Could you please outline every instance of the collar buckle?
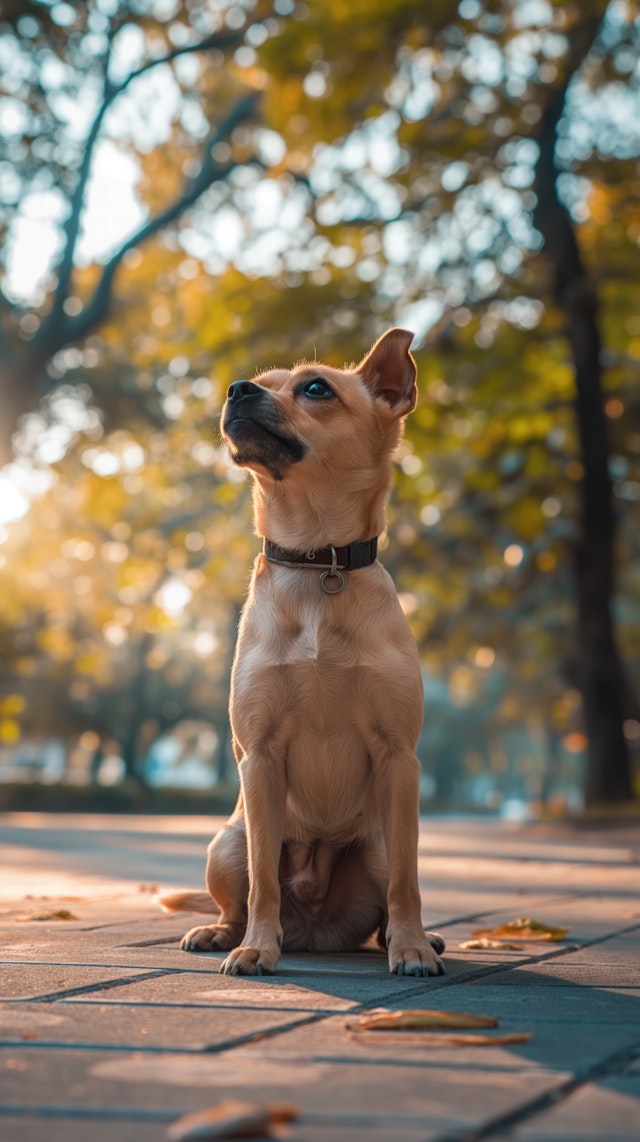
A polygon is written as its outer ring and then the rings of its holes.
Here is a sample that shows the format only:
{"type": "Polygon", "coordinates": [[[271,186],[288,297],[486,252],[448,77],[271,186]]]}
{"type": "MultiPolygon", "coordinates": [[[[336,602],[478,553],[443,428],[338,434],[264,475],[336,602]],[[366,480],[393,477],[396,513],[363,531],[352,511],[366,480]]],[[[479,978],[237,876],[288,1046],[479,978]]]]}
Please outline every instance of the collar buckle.
{"type": "Polygon", "coordinates": [[[321,589],[328,594],[337,594],[344,588],[345,578],[340,572],[355,570],[370,566],[377,558],[377,536],[367,541],[360,541],[338,548],[331,545],[324,548],[312,549],[302,552],[288,549],[280,546],[265,538],[263,542],[263,553],[268,561],[294,569],[316,569],[323,572],[320,578],[321,589]]]}

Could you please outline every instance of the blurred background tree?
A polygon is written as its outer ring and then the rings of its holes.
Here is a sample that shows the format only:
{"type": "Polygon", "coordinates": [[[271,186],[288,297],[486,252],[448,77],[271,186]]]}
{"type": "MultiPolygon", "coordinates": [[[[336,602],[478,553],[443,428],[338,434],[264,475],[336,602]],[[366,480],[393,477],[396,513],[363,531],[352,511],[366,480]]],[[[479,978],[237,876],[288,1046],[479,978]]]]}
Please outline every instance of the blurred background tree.
{"type": "Polygon", "coordinates": [[[428,714],[421,750],[427,795],[438,785],[439,802],[496,807],[500,800],[586,797],[589,804],[630,799],[638,748],[640,409],[636,376],[639,356],[639,12],[635,2],[589,0],[579,5],[536,0],[438,0],[425,9],[413,0],[326,1],[146,0],[34,3],[3,8],[0,185],[3,242],[0,391],[5,473],[3,688],[8,702],[0,732],[8,747],[32,735],[110,739],[130,774],[140,774],[152,740],[186,720],[216,727],[219,773],[226,775],[226,688],[235,623],[255,543],[251,538],[245,482],[230,477],[216,440],[215,415],[230,379],[308,354],[338,364],[358,358],[383,328],[394,322],[415,330],[422,399],[400,451],[386,555],[424,656],[428,714]]]}

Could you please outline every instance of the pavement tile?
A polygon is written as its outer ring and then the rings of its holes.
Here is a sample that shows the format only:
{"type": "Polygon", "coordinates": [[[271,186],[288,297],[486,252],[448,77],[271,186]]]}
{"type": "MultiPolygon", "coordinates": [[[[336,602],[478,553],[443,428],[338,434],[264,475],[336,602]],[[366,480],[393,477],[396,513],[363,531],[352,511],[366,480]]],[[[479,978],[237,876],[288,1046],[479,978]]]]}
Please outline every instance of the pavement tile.
{"type": "MultiPolygon", "coordinates": [[[[178,1113],[166,1113],[166,1121],[148,1122],[143,1119],[122,1117],[106,1120],[95,1116],[87,1118],[54,1117],[48,1112],[38,1117],[25,1115],[0,1118],[0,1142],[57,1142],[87,1142],[87,1137],[96,1142],[142,1142],[166,1142],[166,1131],[169,1123],[178,1117],[178,1113]]],[[[329,1136],[337,1142],[402,1142],[434,1142],[439,1131],[428,1131],[423,1124],[408,1125],[396,1118],[378,1119],[371,1118],[362,1122],[361,1117],[343,1117],[337,1118],[317,1118],[314,1122],[304,1118],[293,1126],[288,1136],[292,1142],[321,1142],[329,1136]]]]}
{"type": "MultiPolygon", "coordinates": [[[[224,977],[218,973],[224,954],[182,956],[179,960],[167,958],[164,967],[173,969],[157,979],[150,970],[148,978],[140,978],[100,997],[100,1002],[111,1003],[193,1004],[205,1006],[229,1000],[230,1006],[238,987],[243,991],[242,1002],[270,1006],[288,1002],[287,996],[299,995],[306,1008],[334,1010],[339,1007],[399,1001],[409,997],[413,1006],[432,1005],[433,996],[458,981],[501,969],[489,958],[481,962],[459,956],[446,958],[447,974],[443,977],[399,977],[389,972],[385,954],[378,952],[363,952],[343,955],[283,955],[275,975],[270,977],[224,977]]],[[[93,1002],[93,995],[72,996],[70,1002],[93,1002]]]]}
{"type": "MultiPolygon", "coordinates": [[[[475,931],[491,930],[518,917],[527,916],[551,926],[569,928],[568,933],[562,941],[522,941],[523,954],[543,954],[582,944],[587,941],[598,940],[629,928],[635,922],[624,915],[625,910],[617,899],[613,901],[589,900],[582,897],[567,897],[557,901],[544,897],[529,901],[525,908],[521,899],[517,907],[502,909],[485,918],[468,922],[458,922],[448,927],[443,934],[452,950],[460,943],[471,939],[475,931]]],[[[640,897],[640,877],[637,891],[640,897]]]]}
{"type": "Polygon", "coordinates": [[[640,928],[636,928],[634,932],[628,932],[578,949],[567,956],[565,962],[574,966],[595,965],[601,967],[611,965],[617,968],[634,974],[631,978],[638,979],[638,949],[640,942],[640,928]]]}
{"type": "MultiPolygon", "coordinates": [[[[201,973],[183,973],[144,984],[141,992],[133,985],[137,995],[146,996],[145,1003],[222,1009],[230,1019],[230,1012],[246,1008],[276,1011],[302,1012],[349,1010],[358,1002],[340,993],[351,989],[337,987],[321,988],[304,987],[272,977],[257,979],[224,976],[216,974],[204,979],[201,973]],[[158,988],[153,986],[153,982],[162,985],[158,988]]],[[[132,1003],[131,994],[126,988],[124,994],[114,1000],[115,1004],[132,1003]]]]}
{"type": "Polygon", "coordinates": [[[91,967],[81,966],[35,964],[31,965],[17,965],[4,963],[0,975],[0,1000],[13,999],[35,998],[52,994],[62,993],[75,988],[90,988],[97,991],[104,984],[113,986],[114,981],[134,979],[141,973],[135,969],[123,969],[100,966],[91,967]]]}
{"type": "Polygon", "coordinates": [[[283,1028],[304,1017],[304,1013],[294,1009],[276,1011],[256,1006],[234,1009],[232,1019],[227,1008],[214,1007],[193,1009],[189,1006],[176,1006],[169,1012],[149,1006],[144,1007],[109,1005],[97,1001],[89,1005],[66,1002],[27,1004],[7,1004],[0,1006],[0,1047],[10,1051],[10,1045],[29,1045],[44,1051],[60,1043],[94,1050],[109,1045],[128,1050],[145,1049],[205,1050],[276,1028],[283,1028]]]}
{"type": "Polygon", "coordinates": [[[520,987],[524,984],[538,988],[567,986],[569,983],[577,988],[588,988],[635,990],[640,997],[640,975],[637,958],[635,966],[631,964],[571,962],[569,956],[522,966],[514,966],[512,970],[494,975],[492,982],[499,985],[520,987]]]}
{"type": "Polygon", "coordinates": [[[188,954],[180,949],[179,942],[187,927],[183,925],[173,934],[158,932],[157,943],[145,943],[153,938],[146,932],[112,932],[109,928],[95,930],[90,933],[65,931],[56,938],[51,934],[20,940],[6,940],[0,948],[0,962],[27,963],[41,962],[75,965],[104,964],[116,968],[185,970],[209,972],[217,970],[215,957],[188,954]]]}
{"type": "Polygon", "coordinates": [[[537,1115],[514,1132],[514,1142],[636,1142],[640,1134],[640,1075],[619,1075],[580,1088],[571,1094],[559,1105],[537,1115]]]}
{"type": "Polygon", "coordinates": [[[551,993],[547,985],[538,986],[541,974],[537,965],[532,968],[523,969],[517,968],[514,972],[496,975],[438,993],[438,1009],[467,1011],[492,1015],[499,1019],[508,1018],[555,1024],[559,1023],[592,1024],[627,1024],[638,1028],[640,1024],[640,988],[608,989],[595,987],[582,988],[572,981],[558,982],[551,993]],[[513,978],[519,972],[515,984],[513,978]]]}
{"type": "Polygon", "coordinates": [[[640,1038],[637,1020],[590,1023],[580,1020],[551,1022],[517,1010],[510,1012],[508,1006],[483,995],[475,1002],[467,996],[441,992],[433,1006],[438,1011],[459,1011],[494,1016],[499,1019],[499,1030],[484,1032],[489,1036],[524,1032],[532,1034],[531,1040],[521,1044],[498,1046],[446,1046],[446,1033],[425,1035],[424,1039],[399,1033],[382,1036],[350,1031],[346,1024],[357,1021],[358,1016],[333,1017],[311,1025],[286,1031],[268,1042],[264,1049],[270,1058],[296,1056],[322,1061],[347,1061],[387,1064],[394,1062],[431,1071],[446,1066],[458,1071],[481,1072],[535,1070],[543,1066],[551,1072],[590,1068],[616,1052],[635,1044],[640,1038]]]}
{"type": "MultiPolygon", "coordinates": [[[[389,995],[399,997],[418,987],[428,991],[429,982],[395,977],[388,973],[384,957],[353,955],[351,963],[332,966],[332,960],[339,957],[308,957],[308,965],[299,966],[300,957],[291,957],[292,964],[284,956],[278,973],[265,982],[265,978],[219,976],[219,966],[223,957],[206,957],[212,966],[210,974],[204,975],[202,971],[173,973],[156,979],[143,979],[119,988],[117,995],[104,994],[104,1003],[188,1004],[205,1007],[222,1004],[228,1008],[239,1002],[241,1006],[289,1007],[299,1000],[305,1010],[348,1008],[361,1004],[373,1002],[389,995]]],[[[81,1004],[93,997],[80,995],[72,1000],[81,1004]]]]}
{"type": "Polygon", "coordinates": [[[384,955],[371,951],[339,956],[283,955],[276,976],[253,979],[220,976],[221,955],[187,955],[177,946],[182,933],[199,921],[196,914],[167,916],[152,902],[153,887],[201,884],[206,844],[218,822],[173,818],[72,818],[13,815],[0,821],[0,845],[13,877],[0,912],[0,977],[6,1000],[0,1007],[0,1142],[107,1142],[149,1142],[166,1137],[166,1125],[173,1117],[232,1095],[297,1103],[304,1115],[291,1134],[291,1142],[432,1142],[482,1130],[516,1142],[634,1142],[640,1093],[640,927],[639,829],[628,822],[623,831],[576,833],[558,827],[508,826],[498,822],[442,820],[422,822],[420,869],[425,923],[447,939],[446,977],[419,979],[390,976],[384,955]],[[533,1031],[530,1043],[508,1047],[444,1047],[395,1039],[376,1043],[348,1032],[344,1021],[362,1008],[424,1007],[485,1013],[500,1018],[500,1031],[533,1031]],[[462,951],[459,946],[474,930],[524,915],[572,928],[562,945],[524,944],[516,950],[462,951]],[[76,920],[17,922],[26,914],[62,907],[72,910],[76,920]],[[608,1077],[563,1096],[568,1079],[590,1075],[595,1067],[608,1077]],[[614,1076],[616,1054],[638,1050],[636,1063],[614,1076]],[[553,1097],[559,1100],[542,1113],[535,1105],[553,1097]],[[509,1115],[530,1114],[509,1127],[509,1115]],[[504,1130],[490,1126],[506,1115],[504,1130]]]}
{"type": "Polygon", "coordinates": [[[279,1055],[252,1046],[218,1054],[192,1054],[66,1050],[36,1050],[29,1046],[3,1053],[5,1098],[9,1104],[32,1105],[34,1090],[39,1104],[54,1106],[154,1108],[179,1111],[209,1105],[226,1096],[294,1102],[303,1113],[335,1120],[341,1117],[393,1117],[398,1125],[421,1126],[423,1133],[475,1127],[488,1115],[509,1113],[525,1099],[548,1093],[568,1078],[566,1074],[528,1067],[516,1073],[507,1069],[452,1067],[443,1063],[407,1065],[394,1060],[357,1060],[317,1061],[296,1053],[279,1055]]]}
{"type": "Polygon", "coordinates": [[[67,1142],[87,1142],[88,1137],[93,1142],[139,1142],[166,1142],[166,1124],[155,1122],[147,1122],[136,1119],[122,1120],[106,1120],[94,1117],[89,1118],[55,1117],[48,1110],[41,1115],[22,1114],[0,1116],[0,1142],[67,1142]]]}
{"type": "Polygon", "coordinates": [[[553,1090],[567,1075],[529,1068],[519,1074],[503,1070],[470,1071],[435,1065],[430,1069],[394,1062],[328,1060],[316,1061],[296,1052],[282,1055],[259,1050],[254,1045],[221,1055],[190,1057],[182,1055],[112,1057],[94,1062],[88,1075],[94,1097],[105,1097],[96,1080],[113,1087],[112,1098],[121,1103],[134,1098],[147,1105],[155,1089],[161,1090],[162,1105],[171,1098],[171,1088],[195,1087],[209,1092],[216,1089],[237,1095],[251,1090],[251,1097],[295,1102],[305,1113],[316,1115],[348,1116],[354,1113],[402,1118],[420,1118],[428,1130],[471,1128],[489,1113],[507,1113],[524,1099],[553,1090]]]}

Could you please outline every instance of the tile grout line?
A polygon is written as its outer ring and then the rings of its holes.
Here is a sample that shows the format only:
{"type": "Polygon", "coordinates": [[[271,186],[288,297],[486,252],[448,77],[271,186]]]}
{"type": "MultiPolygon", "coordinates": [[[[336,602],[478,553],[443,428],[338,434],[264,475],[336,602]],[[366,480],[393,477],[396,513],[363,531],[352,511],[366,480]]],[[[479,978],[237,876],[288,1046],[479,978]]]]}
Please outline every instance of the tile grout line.
{"type": "Polygon", "coordinates": [[[117,1052],[145,1054],[176,1054],[194,1057],[211,1054],[216,1054],[271,1037],[281,1032],[286,1032],[319,1021],[331,1013],[323,1012],[311,1013],[305,1017],[294,1018],[276,1027],[268,1027],[216,1043],[201,1045],[197,1047],[159,1046],[148,1044],[133,1044],[101,1043],[14,1039],[0,1040],[0,1049],[7,1048],[11,1049],[22,1048],[30,1050],[48,1050],[106,1052],[117,1052]]]}
{"type": "Polygon", "coordinates": [[[481,1142],[497,1134],[518,1126],[540,1113],[562,1102],[577,1090],[593,1081],[621,1071],[631,1062],[640,1056],[640,1038],[633,1045],[615,1052],[591,1067],[574,1075],[554,1089],[536,1097],[516,1109],[492,1118],[481,1127],[461,1130],[457,1132],[439,1135],[431,1142],[481,1142]]]}
{"type": "MultiPolygon", "coordinates": [[[[430,1134],[431,1142],[481,1142],[507,1130],[558,1104],[581,1087],[597,1079],[620,1071],[640,1055],[640,1039],[634,1045],[617,1052],[544,1094],[538,1096],[516,1109],[490,1119],[484,1126],[434,1136],[430,1134]]],[[[35,1117],[55,1118],[168,1122],[185,1112],[174,1107],[160,1110],[137,1107],[97,1107],[45,1104],[1,1103],[0,1116],[35,1117]]],[[[385,1125],[404,1126],[409,1125],[418,1127],[423,1121],[412,1117],[409,1123],[405,1117],[382,1115],[325,1115],[311,1112],[302,1116],[301,1122],[311,1125],[360,1125],[378,1127],[385,1125]]]]}
{"type": "MultiPolygon", "coordinates": [[[[60,990],[46,994],[23,998],[17,997],[10,1002],[38,1003],[49,1002],[56,1002],[75,995],[88,994],[109,990],[132,983],[140,982],[151,979],[161,978],[172,973],[164,968],[153,971],[146,971],[133,976],[121,977],[114,980],[105,980],[90,984],[60,990]]],[[[54,965],[56,966],[67,967],[71,965],[54,965]]]]}
{"type": "MultiPolygon", "coordinates": [[[[482,965],[470,971],[461,973],[454,977],[435,977],[428,991],[442,990],[460,983],[467,983],[493,975],[512,971],[538,963],[545,963],[573,953],[578,950],[600,944],[624,934],[640,929],[640,922],[604,935],[587,940],[579,945],[572,945],[562,948],[551,949],[545,954],[532,955],[516,962],[482,965]]],[[[419,989],[417,983],[403,994],[412,995],[423,992],[424,985],[419,989]]],[[[375,1002],[382,1002],[387,996],[383,996],[375,1002]]],[[[362,1008],[367,1009],[363,1003],[362,1008]]]]}
{"type": "MultiPolygon", "coordinates": [[[[480,1142],[515,1127],[563,1101],[578,1089],[597,1079],[620,1071],[640,1054],[640,1040],[631,1046],[612,1054],[592,1067],[577,1073],[553,1090],[538,1096],[515,1110],[491,1119],[480,1127],[438,1136],[435,1142],[480,1142]]],[[[166,1121],[178,1112],[143,1111],[138,1108],[98,1108],[38,1107],[6,1104],[0,1107],[0,1115],[16,1114],[25,1116],[31,1113],[62,1117],[70,1110],[75,1118],[129,1118],[141,1120],[166,1121]]],[[[426,992],[486,978],[498,973],[509,973],[520,968],[561,958],[577,950],[575,946],[549,949],[513,963],[482,965],[476,969],[458,976],[432,982],[426,992]]],[[[231,1051],[240,1046],[276,1037],[302,1026],[321,1022],[345,1013],[325,1010],[287,1024],[242,1036],[234,1040],[186,1051],[179,1048],[177,1052],[193,1055],[231,1051]]],[[[189,968],[144,971],[135,976],[55,992],[22,1001],[29,1003],[53,1002],[80,994],[89,994],[146,980],[179,974],[189,974],[189,968]]],[[[640,929],[640,924],[636,923],[583,942],[580,948],[596,946],[640,929]]],[[[425,979],[402,991],[402,998],[425,993],[425,979]]],[[[378,1003],[401,998],[396,990],[378,996],[374,1001],[378,1003]]],[[[87,1045],[51,1043],[52,1047],[85,1049],[87,1045]]],[[[108,1050],[137,1050],[111,1044],[93,1048],[108,1050]]],[[[27,1041],[7,1043],[0,1042],[0,1046],[37,1046],[27,1041]]],[[[350,1010],[348,1014],[367,1009],[371,1004],[362,1003],[350,1010]]],[[[324,1116],[309,1116],[307,1121],[324,1121],[324,1116]]],[[[172,1048],[150,1048],[158,1052],[165,1050],[171,1052],[172,1048]]]]}
{"type": "MultiPolygon", "coordinates": [[[[466,983],[505,972],[509,972],[538,963],[542,963],[565,956],[583,948],[591,947],[640,929],[640,923],[636,923],[587,941],[582,944],[547,950],[546,954],[531,955],[516,962],[482,965],[452,977],[434,977],[429,987],[429,991],[441,990],[462,983],[466,983]]],[[[31,1003],[56,1002],[77,995],[89,995],[93,992],[99,992],[146,980],[192,973],[186,968],[168,968],[142,972],[134,976],[71,988],[32,997],[16,997],[3,1001],[31,1003]]],[[[405,996],[415,994],[418,990],[423,994],[424,982],[418,985],[418,978],[424,981],[425,977],[415,977],[416,983],[402,991],[405,996]]],[[[397,992],[383,994],[373,998],[372,1002],[379,1003],[391,998],[397,998],[397,992]]],[[[362,1003],[351,1009],[351,1013],[368,1009],[372,1003],[362,1003]]],[[[87,965],[75,965],[62,964],[54,966],[66,967],[87,965]]]]}
{"type": "MultiPolygon", "coordinates": [[[[47,1048],[57,1047],[64,1050],[85,1049],[112,1051],[141,1051],[145,1053],[176,1053],[194,1056],[205,1054],[218,1054],[267,1039],[272,1039],[293,1030],[339,1016],[352,1016],[390,999],[398,999],[397,991],[376,996],[371,1002],[357,1004],[346,1012],[322,1010],[271,1028],[267,1028],[228,1040],[195,1048],[154,1047],[149,1045],[136,1046],[129,1044],[95,1044],[55,1043],[8,1040],[0,1042],[0,1048],[6,1047],[47,1048]]],[[[433,983],[428,991],[441,990],[461,983],[465,984],[499,973],[514,971],[521,967],[536,963],[543,963],[571,953],[575,948],[569,948],[551,950],[547,955],[532,956],[525,960],[510,964],[486,965],[468,973],[433,983]]],[[[160,978],[173,972],[159,971],[109,982],[100,987],[78,988],[35,998],[26,1002],[55,1001],[73,994],[89,994],[94,990],[104,990],[154,978],[160,978]]],[[[580,947],[587,947],[604,942],[618,935],[640,928],[640,924],[635,924],[585,943],[580,947]]],[[[404,991],[404,997],[411,997],[417,993],[424,994],[424,982],[419,988],[417,984],[404,991]]],[[[146,1005],[153,1007],[162,1005],[146,1005]]]]}

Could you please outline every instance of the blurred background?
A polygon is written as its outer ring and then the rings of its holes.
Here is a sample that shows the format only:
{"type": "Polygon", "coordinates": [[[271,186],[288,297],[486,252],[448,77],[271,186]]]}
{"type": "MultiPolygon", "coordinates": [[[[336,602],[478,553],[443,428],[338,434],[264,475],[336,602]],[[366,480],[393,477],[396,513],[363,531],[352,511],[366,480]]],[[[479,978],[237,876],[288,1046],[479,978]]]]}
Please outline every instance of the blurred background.
{"type": "Polygon", "coordinates": [[[223,809],[233,801],[235,777],[227,718],[228,682],[238,616],[258,542],[252,531],[248,481],[229,467],[219,441],[217,417],[230,381],[307,356],[338,365],[357,360],[392,323],[414,330],[421,398],[398,456],[383,561],[394,576],[424,662],[426,719],[420,746],[423,809],[526,815],[632,803],[640,794],[640,386],[640,7],[634,0],[429,0],[4,0],[0,22],[0,749],[0,808],[223,809]]]}

